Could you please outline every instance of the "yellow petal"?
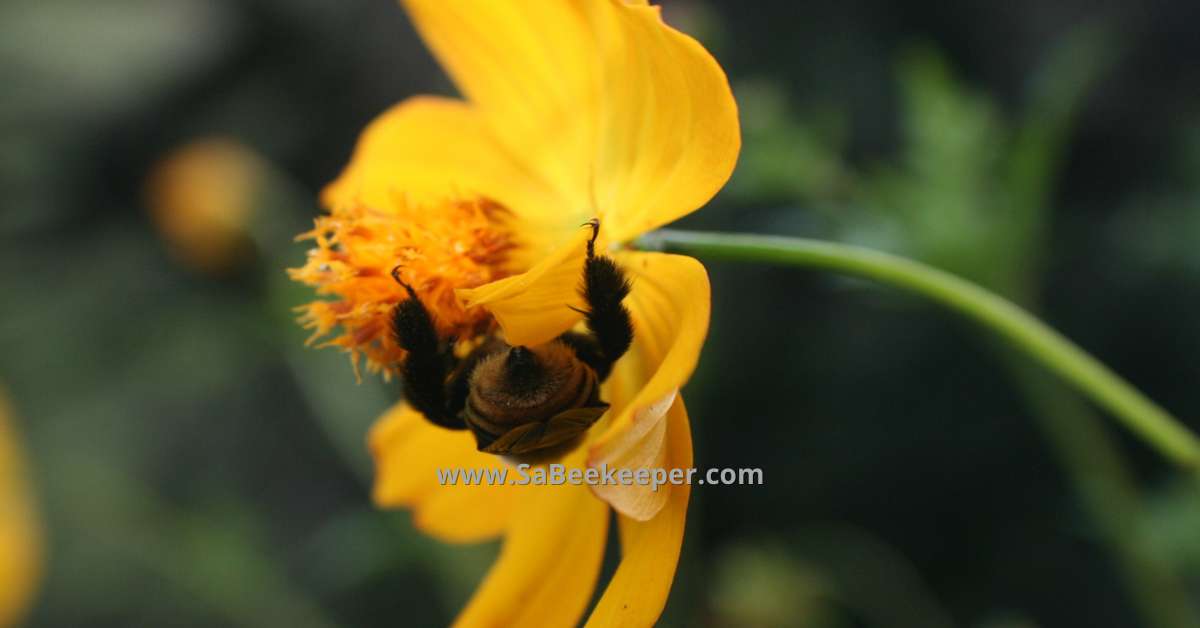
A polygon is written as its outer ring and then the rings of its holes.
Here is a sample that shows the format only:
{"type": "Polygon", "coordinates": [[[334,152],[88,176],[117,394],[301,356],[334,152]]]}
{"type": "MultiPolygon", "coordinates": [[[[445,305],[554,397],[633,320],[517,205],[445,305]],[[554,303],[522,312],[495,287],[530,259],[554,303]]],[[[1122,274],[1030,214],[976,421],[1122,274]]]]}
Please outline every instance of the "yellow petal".
{"type": "Polygon", "coordinates": [[[724,185],[735,166],[741,143],[736,105],[724,73],[713,57],[694,39],[662,24],[659,6],[633,6],[619,0],[595,0],[582,2],[589,10],[604,60],[601,144],[596,157],[594,195],[599,210],[606,212],[613,227],[610,237],[621,243],[692,212],[709,200],[724,185]]]}
{"type": "MultiPolygon", "coordinates": [[[[670,485],[669,499],[661,510],[649,521],[638,521],[622,515],[620,519],[622,562],[584,628],[616,626],[636,628],[653,626],[661,613],[670,590],[680,553],[690,492],[690,485],[670,485]]],[[[686,411],[682,399],[677,398],[667,413],[667,429],[664,468],[690,469],[692,465],[692,445],[686,411]]]]}
{"type": "MultiPolygon", "coordinates": [[[[709,281],[704,267],[693,258],[658,253],[618,252],[614,255],[633,279],[633,290],[625,302],[632,315],[636,337],[629,353],[617,363],[607,384],[606,400],[613,405],[610,422],[604,433],[591,441],[588,467],[599,468],[606,463],[610,467],[648,468],[662,466],[663,445],[667,429],[664,419],[678,392],[694,371],[708,329],[711,301],[709,281]]],[[[607,485],[592,487],[596,494],[626,516],[643,521],[652,518],[666,504],[667,494],[636,483],[632,485],[607,485]]]]}
{"type": "Polygon", "coordinates": [[[435,426],[405,403],[399,403],[381,417],[372,429],[369,438],[369,446],[376,462],[376,481],[373,491],[373,500],[378,506],[391,508],[412,507],[415,528],[446,542],[471,543],[495,538],[501,534],[509,522],[517,496],[522,487],[506,485],[440,485],[435,469],[500,469],[504,465],[497,457],[476,451],[475,438],[467,431],[452,431],[435,426]]]}
{"type": "Polygon", "coordinates": [[[514,152],[522,155],[567,196],[568,203],[559,211],[578,213],[569,219],[576,224],[589,216],[591,163],[585,161],[595,155],[600,86],[600,59],[586,14],[573,2],[562,0],[535,2],[498,2],[494,0],[401,0],[418,31],[460,90],[488,120],[497,138],[514,152]]]}
{"type": "MultiPolygon", "coordinates": [[[[495,627],[516,628],[570,628],[576,626],[592,596],[603,557],[608,521],[608,507],[591,494],[586,485],[576,486],[569,484],[552,486],[525,486],[499,556],[482,584],[454,624],[455,628],[495,627]]],[[[579,469],[582,463],[582,453],[577,452],[562,461],[567,469],[579,469]]]]}
{"type": "MultiPolygon", "coordinates": [[[[483,306],[488,308],[504,330],[506,342],[512,346],[536,346],[551,340],[568,330],[581,320],[582,314],[576,310],[586,309],[586,304],[579,294],[586,257],[586,247],[593,230],[589,225],[579,229],[569,241],[525,273],[490,283],[475,289],[460,289],[455,293],[467,300],[467,307],[483,306]]],[[[604,250],[607,239],[602,225],[601,235],[596,244],[598,250],[604,250]]]]}
{"type": "MultiPolygon", "coordinates": [[[[477,107],[498,142],[530,164],[565,202],[558,208],[561,229],[603,212],[609,214],[614,241],[625,241],[696,209],[712,197],[731,174],[741,144],[736,107],[723,70],[698,42],[662,24],[659,8],[613,0],[552,0],[540,2],[497,2],[493,0],[402,0],[420,33],[465,96],[477,107]]],[[[554,222],[543,215],[546,229],[554,222]]]]}
{"type": "Polygon", "coordinates": [[[15,626],[27,612],[41,581],[42,549],[40,530],[32,493],[29,488],[14,429],[7,414],[4,397],[0,394],[0,628],[15,626]]]}
{"type": "Polygon", "coordinates": [[[397,202],[397,195],[405,195],[415,204],[434,205],[449,198],[485,196],[514,212],[520,253],[528,257],[524,266],[531,265],[546,255],[571,230],[563,228],[562,208],[567,202],[519,152],[509,152],[495,141],[485,120],[463,101],[429,96],[421,96],[408,99],[384,113],[369,125],[361,135],[350,162],[341,175],[322,191],[322,202],[330,207],[359,203],[385,212],[397,202]]]}

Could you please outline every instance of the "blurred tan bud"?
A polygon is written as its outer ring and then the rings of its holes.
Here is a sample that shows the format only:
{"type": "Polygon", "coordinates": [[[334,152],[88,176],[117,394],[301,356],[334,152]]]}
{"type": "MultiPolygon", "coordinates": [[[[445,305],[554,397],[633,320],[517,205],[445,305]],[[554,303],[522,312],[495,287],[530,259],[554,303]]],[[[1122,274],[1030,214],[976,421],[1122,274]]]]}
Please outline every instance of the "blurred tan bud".
{"type": "Polygon", "coordinates": [[[211,274],[220,274],[234,269],[250,249],[250,223],[264,183],[266,170],[264,159],[240,141],[226,138],[205,138],[188,143],[162,158],[150,174],[146,183],[146,201],[151,217],[175,258],[186,266],[211,274]]]}
{"type": "Polygon", "coordinates": [[[10,628],[17,625],[30,608],[41,583],[43,564],[43,549],[40,522],[32,490],[30,486],[15,428],[11,421],[3,391],[0,389],[0,628],[10,628]]]}

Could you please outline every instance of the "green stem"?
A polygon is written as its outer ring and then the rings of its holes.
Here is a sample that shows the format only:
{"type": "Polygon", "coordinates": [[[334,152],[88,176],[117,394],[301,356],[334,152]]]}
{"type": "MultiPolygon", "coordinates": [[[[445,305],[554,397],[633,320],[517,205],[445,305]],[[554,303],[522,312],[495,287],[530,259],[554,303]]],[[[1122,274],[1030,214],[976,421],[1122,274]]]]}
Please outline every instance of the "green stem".
{"type": "Polygon", "coordinates": [[[1173,462],[1193,472],[1200,471],[1200,439],[1166,411],[1065,337],[1011,302],[968,281],[916,261],[861,247],[789,237],[659,230],[637,239],[635,248],[683,254],[713,260],[759,262],[813,268],[870,279],[922,295],[959,312],[988,328],[1072,385],[1088,398],[1109,411],[1122,423],[1173,462]]]}

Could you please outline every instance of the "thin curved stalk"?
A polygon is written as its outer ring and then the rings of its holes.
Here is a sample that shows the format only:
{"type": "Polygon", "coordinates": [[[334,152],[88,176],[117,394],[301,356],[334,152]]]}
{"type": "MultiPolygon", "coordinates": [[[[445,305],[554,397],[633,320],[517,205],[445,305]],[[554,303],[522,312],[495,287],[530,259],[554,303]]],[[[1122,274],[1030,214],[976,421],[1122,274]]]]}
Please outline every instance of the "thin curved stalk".
{"type": "Polygon", "coordinates": [[[790,237],[658,230],[639,238],[633,245],[640,249],[683,254],[710,260],[755,262],[818,269],[869,279],[921,295],[961,313],[997,334],[1002,339],[1068,382],[1087,398],[1111,413],[1120,422],[1171,461],[1193,472],[1200,471],[1200,439],[1178,420],[1081,348],[1012,302],[956,276],[909,259],[861,247],[790,237]]]}

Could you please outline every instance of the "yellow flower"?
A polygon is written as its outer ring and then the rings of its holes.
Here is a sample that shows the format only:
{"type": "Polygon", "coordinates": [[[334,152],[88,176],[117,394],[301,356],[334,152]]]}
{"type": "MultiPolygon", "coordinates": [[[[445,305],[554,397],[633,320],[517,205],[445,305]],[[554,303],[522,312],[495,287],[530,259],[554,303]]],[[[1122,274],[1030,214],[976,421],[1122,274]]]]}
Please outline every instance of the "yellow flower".
{"type": "Polygon", "coordinates": [[[0,628],[16,626],[28,610],[41,581],[42,549],[40,530],[33,497],[21,458],[16,432],[10,422],[4,397],[0,392],[0,628]]]}
{"type": "MultiPolygon", "coordinates": [[[[537,346],[578,325],[584,305],[578,292],[590,230],[579,225],[597,216],[602,224],[598,245],[622,265],[634,286],[626,301],[635,328],[634,343],[601,390],[611,409],[588,433],[584,443],[560,460],[566,467],[691,468],[692,454],[686,411],[678,392],[695,368],[709,322],[710,292],[706,270],[692,258],[624,250],[616,246],[697,209],[714,195],[731,173],[741,144],[735,104],[722,69],[699,43],[663,24],[658,7],[631,0],[402,0],[418,30],[466,98],[413,97],[383,114],[366,129],[345,172],[322,193],[329,212],[308,235],[317,242],[305,266],[291,273],[332,298],[302,308],[315,337],[343,329],[330,343],[351,352],[356,368],[364,355],[369,370],[394,373],[402,352],[389,335],[390,312],[406,294],[389,273],[400,263],[403,280],[414,287],[443,336],[458,335],[462,351],[500,326],[509,345],[537,346]]],[[[575,626],[596,585],[612,506],[618,513],[623,560],[587,625],[651,626],[663,609],[679,557],[689,486],[627,486],[441,486],[434,469],[495,468],[503,463],[479,451],[470,432],[439,429],[403,402],[383,416],[369,435],[378,470],[374,498],[380,506],[412,508],[416,527],[447,542],[473,542],[504,536],[500,557],[457,621],[456,626],[575,626]]]]}

